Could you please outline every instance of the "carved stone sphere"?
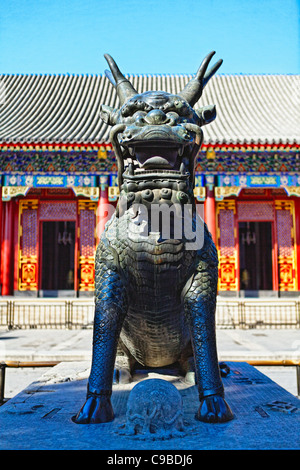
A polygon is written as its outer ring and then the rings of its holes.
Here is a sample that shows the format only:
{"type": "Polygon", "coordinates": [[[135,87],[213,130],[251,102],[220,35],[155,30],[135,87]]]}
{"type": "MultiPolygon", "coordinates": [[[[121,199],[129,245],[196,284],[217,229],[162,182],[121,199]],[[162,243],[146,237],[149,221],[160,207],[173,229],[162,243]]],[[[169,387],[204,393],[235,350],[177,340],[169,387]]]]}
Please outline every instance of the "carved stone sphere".
{"type": "Polygon", "coordinates": [[[183,412],[183,405],[181,395],[174,385],[162,379],[148,379],[142,381],[135,385],[130,394],[127,404],[126,422],[124,432],[124,434],[135,436],[146,439],[167,439],[173,437],[181,437],[184,435],[183,412]]]}

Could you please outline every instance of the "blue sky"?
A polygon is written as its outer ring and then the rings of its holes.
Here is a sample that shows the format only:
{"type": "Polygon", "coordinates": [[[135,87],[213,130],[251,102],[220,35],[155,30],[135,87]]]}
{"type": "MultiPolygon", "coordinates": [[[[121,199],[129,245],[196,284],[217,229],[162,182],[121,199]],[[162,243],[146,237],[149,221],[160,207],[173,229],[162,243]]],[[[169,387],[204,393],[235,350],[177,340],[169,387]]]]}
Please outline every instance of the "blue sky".
{"type": "Polygon", "coordinates": [[[0,16],[0,73],[103,73],[107,66],[102,54],[111,53],[124,73],[145,74],[167,73],[195,73],[203,57],[212,50],[216,51],[216,60],[221,57],[225,61],[219,73],[283,73],[300,74],[300,49],[299,0],[105,0],[3,0],[0,16]]]}

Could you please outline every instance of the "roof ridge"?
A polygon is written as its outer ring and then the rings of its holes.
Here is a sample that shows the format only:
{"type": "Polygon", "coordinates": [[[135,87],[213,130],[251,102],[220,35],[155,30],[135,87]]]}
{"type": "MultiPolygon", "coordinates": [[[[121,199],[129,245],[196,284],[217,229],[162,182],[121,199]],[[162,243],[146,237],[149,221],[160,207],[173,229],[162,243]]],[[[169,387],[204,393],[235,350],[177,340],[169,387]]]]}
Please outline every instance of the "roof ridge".
{"type": "MultiPolygon", "coordinates": [[[[69,72],[55,73],[29,72],[27,73],[0,73],[0,77],[3,76],[20,76],[24,77],[31,76],[58,76],[97,77],[105,77],[104,73],[89,72],[83,73],[69,72]]],[[[164,77],[183,76],[183,77],[196,75],[193,73],[175,72],[157,73],[129,73],[123,74],[127,77],[136,77],[140,78],[149,77],[164,77]]],[[[300,74],[294,73],[252,73],[236,72],[234,73],[218,73],[216,76],[267,76],[294,76],[298,77],[300,74]]]]}
{"type": "MultiPolygon", "coordinates": [[[[1,74],[0,79],[6,94],[0,103],[1,121],[0,141],[51,141],[61,140],[74,141],[83,138],[86,142],[99,141],[109,142],[109,127],[99,118],[99,109],[101,103],[114,108],[119,105],[115,91],[104,74],[86,74],[64,73],[56,74],[28,73],[26,74],[1,74]]],[[[212,104],[216,105],[218,115],[217,120],[204,128],[205,141],[235,141],[239,140],[248,142],[252,140],[271,142],[300,142],[299,132],[300,124],[300,97],[298,89],[299,74],[227,74],[223,73],[217,75],[205,89],[197,106],[212,104]]],[[[152,90],[162,86],[168,92],[176,94],[181,90],[191,75],[186,74],[125,74],[134,80],[138,90],[148,89],[152,90]]]]}

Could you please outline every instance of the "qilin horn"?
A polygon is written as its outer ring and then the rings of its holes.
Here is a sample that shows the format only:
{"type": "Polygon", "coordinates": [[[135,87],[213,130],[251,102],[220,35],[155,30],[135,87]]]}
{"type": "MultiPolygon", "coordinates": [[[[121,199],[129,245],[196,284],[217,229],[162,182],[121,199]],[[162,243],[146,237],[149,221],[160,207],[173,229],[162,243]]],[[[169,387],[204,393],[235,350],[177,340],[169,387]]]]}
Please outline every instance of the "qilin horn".
{"type": "Polygon", "coordinates": [[[209,80],[217,71],[223,62],[222,58],[207,71],[208,64],[215,53],[215,50],[206,56],[202,62],[194,78],[190,80],[183,90],[178,94],[183,98],[192,106],[199,100],[202,94],[203,89],[209,80]]]}
{"type": "Polygon", "coordinates": [[[104,56],[110,68],[114,81],[111,79],[107,73],[106,74],[115,87],[120,101],[121,107],[124,103],[137,94],[137,92],[132,85],[129,80],[126,79],[119,69],[115,61],[109,54],[105,54],[104,56]]]}

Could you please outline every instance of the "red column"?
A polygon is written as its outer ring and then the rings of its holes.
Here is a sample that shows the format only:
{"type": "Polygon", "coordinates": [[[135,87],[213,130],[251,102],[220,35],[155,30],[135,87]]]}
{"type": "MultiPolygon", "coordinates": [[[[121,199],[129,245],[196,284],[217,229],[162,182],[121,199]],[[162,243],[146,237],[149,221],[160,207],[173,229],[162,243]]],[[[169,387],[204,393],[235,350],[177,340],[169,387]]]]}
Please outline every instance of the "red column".
{"type": "MultiPolygon", "coordinates": [[[[3,224],[3,218],[2,213],[3,209],[2,196],[2,186],[0,186],[0,288],[2,284],[2,279],[1,260],[2,242],[3,224]]],[[[0,292],[1,294],[1,289],[0,292]]]]}
{"type": "Polygon", "coordinates": [[[18,274],[19,266],[18,268],[19,258],[18,260],[19,252],[19,234],[18,232],[19,228],[18,224],[19,216],[19,202],[16,198],[13,201],[13,249],[14,257],[13,288],[13,292],[17,291],[18,289],[18,274]]]}
{"type": "Polygon", "coordinates": [[[298,291],[300,291],[300,198],[295,198],[295,234],[297,250],[297,267],[298,287],[298,291]]]}
{"type": "Polygon", "coordinates": [[[11,200],[3,203],[3,232],[2,249],[1,256],[2,278],[2,295],[12,295],[13,284],[12,286],[14,265],[13,246],[14,239],[13,232],[13,201],[11,200]]]}
{"type": "Polygon", "coordinates": [[[109,211],[108,188],[108,176],[100,176],[100,191],[98,204],[96,218],[96,225],[97,243],[98,245],[101,234],[103,233],[106,222],[108,221],[110,216],[109,211]]]}
{"type": "Polygon", "coordinates": [[[206,199],[204,205],[204,211],[205,221],[212,236],[214,243],[216,243],[216,211],[215,202],[214,191],[214,187],[209,185],[206,189],[206,199]]]}

